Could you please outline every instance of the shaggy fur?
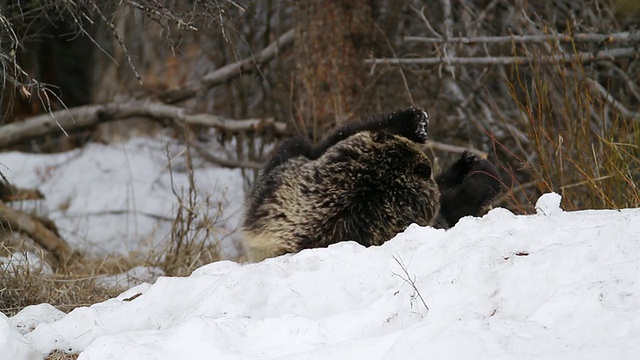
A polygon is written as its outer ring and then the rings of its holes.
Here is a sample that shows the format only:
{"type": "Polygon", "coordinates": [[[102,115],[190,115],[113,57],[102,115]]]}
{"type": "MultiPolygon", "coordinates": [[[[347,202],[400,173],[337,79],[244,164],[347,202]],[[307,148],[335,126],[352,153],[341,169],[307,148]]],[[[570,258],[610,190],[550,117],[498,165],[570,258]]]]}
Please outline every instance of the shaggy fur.
{"type": "Polygon", "coordinates": [[[439,228],[448,228],[454,226],[460,218],[470,215],[478,216],[484,213],[494,199],[502,192],[502,182],[496,168],[488,160],[477,157],[466,150],[458,161],[436,178],[437,183],[441,194],[440,199],[440,210],[437,218],[432,225],[439,228]]]}
{"type": "Polygon", "coordinates": [[[373,117],[337,128],[314,148],[305,138],[298,137],[287,140],[279,147],[261,172],[247,201],[243,230],[250,260],[255,261],[307,248],[324,247],[340,241],[351,240],[366,246],[382,244],[412,223],[424,226],[434,224],[445,228],[453,225],[462,216],[479,214],[500,189],[491,180],[496,173],[491,164],[467,153],[434,181],[430,162],[417,145],[426,141],[428,118],[424,111],[411,107],[391,114],[373,117]],[[439,188],[443,190],[442,200],[439,188]]]}

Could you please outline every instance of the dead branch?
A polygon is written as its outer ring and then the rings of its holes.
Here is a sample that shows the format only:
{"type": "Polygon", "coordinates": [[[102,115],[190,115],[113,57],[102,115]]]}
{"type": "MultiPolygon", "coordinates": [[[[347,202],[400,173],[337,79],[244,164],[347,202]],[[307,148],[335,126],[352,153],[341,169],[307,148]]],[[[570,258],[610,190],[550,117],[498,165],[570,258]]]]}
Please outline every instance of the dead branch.
{"type": "Polygon", "coordinates": [[[424,7],[420,9],[418,9],[412,6],[411,8],[418,16],[421,19],[424,24],[426,29],[433,35],[437,37],[437,38],[441,38],[441,36],[431,25],[424,13],[424,7]]]}
{"type": "Polygon", "coordinates": [[[628,109],[621,103],[601,85],[592,79],[586,78],[586,82],[589,87],[597,92],[608,104],[612,106],[620,112],[624,117],[638,121],[640,121],[640,112],[632,111],[628,109]]]}
{"type": "Polygon", "coordinates": [[[405,36],[404,40],[408,42],[417,42],[442,44],[447,43],[471,45],[477,44],[500,43],[535,43],[558,42],[593,42],[606,44],[635,42],[640,41],[640,31],[635,31],[631,32],[622,32],[607,34],[588,33],[572,34],[556,34],[534,35],[487,36],[471,37],[453,37],[449,38],[435,37],[405,36]]]}
{"type": "Polygon", "coordinates": [[[127,59],[130,68],[136,77],[137,81],[142,85],[142,79],[133,60],[130,52],[128,48],[120,35],[116,25],[113,21],[108,19],[102,12],[99,7],[95,3],[91,3],[94,10],[97,15],[101,18],[111,31],[114,37],[123,51],[127,59]]]}
{"type": "Polygon", "coordinates": [[[211,153],[199,142],[195,140],[195,136],[191,130],[186,127],[184,122],[173,121],[173,124],[176,129],[181,135],[184,140],[190,147],[194,148],[199,155],[205,160],[223,167],[234,168],[239,168],[258,169],[262,168],[262,164],[250,161],[234,161],[217,157],[211,153]]]}
{"type": "Polygon", "coordinates": [[[281,50],[293,43],[295,31],[292,29],[283,34],[275,41],[255,55],[232,64],[229,64],[217,70],[203,76],[201,79],[193,80],[178,88],[167,91],[160,95],[160,99],[165,102],[171,104],[177,103],[195,96],[204,94],[206,91],[215,86],[226,82],[244,73],[248,73],[257,69],[257,67],[267,62],[276,57],[281,50]]]}
{"type": "Polygon", "coordinates": [[[198,30],[191,21],[185,20],[177,16],[171,11],[167,8],[162,6],[158,3],[153,4],[145,3],[139,3],[135,1],[127,0],[126,3],[131,6],[145,13],[150,16],[158,22],[160,22],[164,19],[169,20],[177,25],[178,28],[182,28],[194,31],[198,30]]]}
{"type": "Polygon", "coordinates": [[[33,215],[26,214],[20,211],[7,206],[4,202],[0,201],[0,223],[5,224],[11,230],[26,234],[40,246],[51,254],[55,261],[56,266],[65,264],[72,254],[71,249],[67,242],[58,235],[52,222],[37,217],[33,215]]]}
{"type": "Polygon", "coordinates": [[[232,120],[208,114],[188,114],[184,108],[159,103],[136,101],[130,102],[83,106],[36,116],[21,122],[8,124],[0,127],[0,149],[36,137],[60,131],[56,122],[67,131],[90,127],[106,122],[125,119],[133,117],[143,117],[158,120],[170,119],[183,121],[188,124],[210,126],[220,130],[228,131],[233,133],[246,131],[251,132],[270,131],[278,135],[283,135],[287,133],[287,124],[276,122],[273,118],[237,120],[232,120]]]}
{"type": "Polygon", "coordinates": [[[208,114],[188,114],[184,108],[160,103],[146,102],[128,102],[126,103],[116,103],[108,104],[105,108],[100,111],[98,115],[110,119],[123,119],[133,117],[145,117],[160,120],[180,120],[189,125],[199,125],[211,127],[233,133],[244,132],[250,132],[271,131],[279,135],[283,135],[287,133],[287,123],[276,122],[273,118],[235,120],[208,114]]]}
{"type": "Polygon", "coordinates": [[[627,58],[639,56],[640,52],[634,48],[620,48],[618,49],[601,50],[595,53],[582,52],[577,54],[542,56],[537,57],[531,56],[486,57],[456,57],[452,58],[440,57],[414,58],[381,58],[364,60],[366,63],[376,65],[380,64],[385,65],[414,64],[429,65],[447,64],[448,65],[503,65],[514,64],[527,65],[537,63],[585,63],[601,61],[609,61],[618,58],[627,58]]]}

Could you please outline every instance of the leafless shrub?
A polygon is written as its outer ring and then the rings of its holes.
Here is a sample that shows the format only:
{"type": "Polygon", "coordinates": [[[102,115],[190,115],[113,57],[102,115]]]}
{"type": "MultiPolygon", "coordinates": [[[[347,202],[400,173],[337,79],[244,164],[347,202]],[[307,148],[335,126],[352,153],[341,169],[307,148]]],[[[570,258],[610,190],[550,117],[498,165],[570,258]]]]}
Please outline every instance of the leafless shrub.
{"type": "Polygon", "coordinates": [[[201,266],[215,261],[220,260],[219,242],[217,238],[216,229],[219,217],[222,212],[221,203],[216,204],[211,214],[212,203],[209,197],[200,198],[195,184],[193,164],[191,157],[191,148],[187,145],[182,154],[184,158],[188,181],[187,189],[177,187],[173,181],[172,158],[167,152],[172,183],[172,189],[177,201],[175,208],[175,216],[172,226],[168,246],[162,251],[160,266],[168,275],[182,276],[189,275],[192,271],[201,266]]]}

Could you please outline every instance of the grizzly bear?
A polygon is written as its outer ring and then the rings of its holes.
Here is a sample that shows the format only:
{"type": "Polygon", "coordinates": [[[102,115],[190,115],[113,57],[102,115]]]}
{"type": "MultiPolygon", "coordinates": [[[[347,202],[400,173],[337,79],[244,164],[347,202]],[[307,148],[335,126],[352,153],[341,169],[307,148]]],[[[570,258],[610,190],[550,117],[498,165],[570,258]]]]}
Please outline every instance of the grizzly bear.
{"type": "Polygon", "coordinates": [[[294,137],[281,144],[259,174],[248,197],[242,226],[250,262],[310,248],[324,247],[342,241],[355,241],[365,246],[380,245],[413,223],[424,226],[451,227],[462,217],[469,215],[480,215],[500,192],[501,182],[495,167],[489,162],[466,151],[452,166],[434,179],[431,163],[419,146],[427,141],[428,115],[420,108],[411,107],[388,114],[379,115],[348,123],[331,131],[320,143],[314,146],[304,137],[294,137]]]}

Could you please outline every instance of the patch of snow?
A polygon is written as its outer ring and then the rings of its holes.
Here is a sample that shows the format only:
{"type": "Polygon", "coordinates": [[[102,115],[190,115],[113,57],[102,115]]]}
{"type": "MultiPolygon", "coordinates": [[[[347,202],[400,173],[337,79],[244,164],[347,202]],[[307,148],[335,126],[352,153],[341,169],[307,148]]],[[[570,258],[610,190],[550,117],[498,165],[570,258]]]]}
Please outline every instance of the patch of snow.
{"type": "Polygon", "coordinates": [[[128,271],[120,274],[102,276],[96,279],[97,283],[107,287],[130,288],[145,282],[152,283],[156,281],[160,277],[165,275],[164,271],[160,268],[154,267],[136,266],[128,271]]]}
{"type": "Polygon", "coordinates": [[[558,194],[553,192],[551,193],[547,193],[542,195],[538,200],[535,207],[537,214],[541,214],[543,215],[550,216],[558,214],[562,212],[561,206],[561,196],[558,194]]]}
{"type": "Polygon", "coordinates": [[[27,306],[18,314],[17,314],[10,319],[12,325],[23,335],[34,330],[36,325],[42,323],[50,323],[58,320],[64,317],[66,314],[49,304],[39,304],[37,305],[27,306]]]}
{"type": "MultiPolygon", "coordinates": [[[[25,202],[21,205],[28,210],[33,210],[54,220],[62,235],[74,248],[91,252],[95,254],[122,253],[157,246],[168,238],[177,200],[172,190],[171,174],[166,153],[168,148],[172,158],[174,188],[180,193],[188,189],[188,178],[180,154],[185,148],[170,138],[153,138],[134,138],[125,143],[108,145],[90,143],[83,148],[64,153],[41,155],[12,152],[2,153],[3,172],[14,185],[25,188],[38,188],[45,196],[45,201],[34,204],[25,202]]],[[[233,257],[237,252],[237,240],[236,229],[240,220],[244,195],[243,188],[244,181],[240,170],[199,165],[194,171],[201,205],[206,194],[210,196],[210,208],[202,208],[199,212],[213,216],[219,213],[218,236],[225,257],[233,257]]]]}

